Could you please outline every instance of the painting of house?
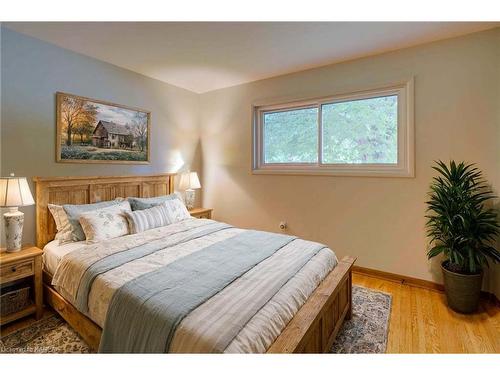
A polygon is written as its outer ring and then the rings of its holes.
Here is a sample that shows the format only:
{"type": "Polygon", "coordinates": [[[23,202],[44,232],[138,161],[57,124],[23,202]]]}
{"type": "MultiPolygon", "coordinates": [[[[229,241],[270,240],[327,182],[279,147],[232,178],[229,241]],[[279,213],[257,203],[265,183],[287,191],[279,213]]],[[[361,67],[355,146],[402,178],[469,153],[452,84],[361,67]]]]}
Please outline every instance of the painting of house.
{"type": "Polygon", "coordinates": [[[63,93],[57,93],[57,162],[63,162],[102,163],[106,162],[113,163],[149,163],[149,146],[150,112],[144,110],[63,93]]]}
{"type": "Polygon", "coordinates": [[[100,120],[97,124],[92,135],[92,145],[96,147],[111,148],[132,148],[136,143],[130,127],[125,125],[108,121],[100,120]]]}

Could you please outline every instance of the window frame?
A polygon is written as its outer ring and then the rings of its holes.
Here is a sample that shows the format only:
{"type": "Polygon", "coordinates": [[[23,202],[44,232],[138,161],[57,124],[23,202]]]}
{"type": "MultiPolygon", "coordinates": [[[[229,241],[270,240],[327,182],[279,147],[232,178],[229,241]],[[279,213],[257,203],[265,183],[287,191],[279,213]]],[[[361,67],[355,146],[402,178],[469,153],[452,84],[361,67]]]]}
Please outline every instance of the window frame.
{"type": "Polygon", "coordinates": [[[414,177],[414,113],[413,78],[403,82],[360,91],[338,94],[326,97],[296,101],[258,105],[253,105],[252,138],[252,173],[257,174],[321,175],[344,176],[391,177],[414,177]],[[356,100],[366,99],[397,95],[398,99],[398,151],[398,162],[394,164],[335,164],[323,163],[322,135],[323,131],[322,116],[322,106],[324,105],[356,100]],[[318,161],[314,163],[264,163],[264,142],[263,119],[265,113],[274,113],[306,108],[318,108],[318,161]]]}

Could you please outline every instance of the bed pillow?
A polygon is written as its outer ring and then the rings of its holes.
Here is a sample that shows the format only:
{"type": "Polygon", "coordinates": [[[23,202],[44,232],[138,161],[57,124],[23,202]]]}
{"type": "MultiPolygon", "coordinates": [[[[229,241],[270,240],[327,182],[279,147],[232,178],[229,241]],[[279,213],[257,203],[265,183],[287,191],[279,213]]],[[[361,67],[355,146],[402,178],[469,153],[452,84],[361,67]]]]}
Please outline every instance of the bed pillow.
{"type": "Polygon", "coordinates": [[[79,218],[80,223],[86,238],[87,243],[92,243],[123,236],[129,234],[128,223],[125,214],[131,211],[130,205],[128,201],[124,201],[119,204],[100,209],[95,210],[82,213],[79,218]]]}
{"type": "Polygon", "coordinates": [[[81,214],[103,208],[113,206],[119,204],[123,202],[123,198],[117,198],[117,200],[100,202],[92,204],[74,205],[71,204],[63,205],[64,210],[67,214],[68,220],[71,226],[72,234],[72,241],[76,242],[85,240],[85,235],[79,221],[81,214]]]}
{"type": "Polygon", "coordinates": [[[127,199],[129,202],[133,211],[142,210],[150,208],[161,204],[166,201],[177,199],[182,201],[182,199],[178,193],[174,193],[168,195],[156,197],[146,198],[128,197],[127,199]]]}
{"type": "Polygon", "coordinates": [[[48,208],[54,219],[56,226],[57,232],[55,236],[55,240],[57,240],[60,245],[70,242],[72,242],[72,228],[68,219],[68,217],[63,207],[59,205],[52,204],[48,204],[48,208]]]}
{"type": "Polygon", "coordinates": [[[129,224],[129,229],[131,234],[138,233],[151,229],[175,223],[187,219],[191,217],[182,201],[176,199],[172,199],[150,208],[125,213],[129,224]]]}
{"type": "Polygon", "coordinates": [[[171,224],[184,220],[191,218],[191,216],[184,203],[181,199],[172,199],[163,203],[167,208],[171,224]]]}

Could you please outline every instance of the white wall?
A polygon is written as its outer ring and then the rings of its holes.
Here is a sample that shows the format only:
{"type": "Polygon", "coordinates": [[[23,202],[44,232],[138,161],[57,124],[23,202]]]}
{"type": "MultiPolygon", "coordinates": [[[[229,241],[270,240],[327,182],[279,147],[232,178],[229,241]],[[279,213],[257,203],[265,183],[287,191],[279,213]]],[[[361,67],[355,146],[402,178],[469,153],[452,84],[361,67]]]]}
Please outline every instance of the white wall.
{"type": "MultiPolygon", "coordinates": [[[[118,175],[174,172],[181,168],[201,171],[201,154],[199,140],[198,96],[193,93],[95,59],[90,58],[33,38],[2,28],[1,37],[1,157],[1,174],[6,175],[12,172],[19,176],[26,176],[30,181],[33,176],[118,175]],[[55,95],[57,90],[78,95],[151,110],[151,163],[147,165],[88,164],[55,163],[56,118],[55,95]]],[[[24,243],[35,243],[35,208],[31,207],[20,208],[25,214],[24,243]]]]}
{"type": "MultiPolygon", "coordinates": [[[[441,277],[438,262],[428,262],[426,258],[427,241],[424,228],[425,199],[433,173],[431,166],[435,159],[456,159],[477,163],[494,186],[497,193],[500,185],[500,120],[499,116],[500,98],[500,28],[488,31],[399,51],[273,78],[202,94],[200,104],[204,181],[204,206],[215,207],[215,218],[243,227],[277,231],[280,220],[288,221],[289,232],[305,238],[325,243],[335,250],[339,258],[349,253],[358,257],[357,265],[439,282],[441,277]],[[279,98],[290,99],[317,97],[363,89],[415,76],[416,178],[389,178],[251,175],[251,103],[279,98]]],[[[500,294],[498,267],[496,277],[489,278],[486,288],[500,294]]]]}

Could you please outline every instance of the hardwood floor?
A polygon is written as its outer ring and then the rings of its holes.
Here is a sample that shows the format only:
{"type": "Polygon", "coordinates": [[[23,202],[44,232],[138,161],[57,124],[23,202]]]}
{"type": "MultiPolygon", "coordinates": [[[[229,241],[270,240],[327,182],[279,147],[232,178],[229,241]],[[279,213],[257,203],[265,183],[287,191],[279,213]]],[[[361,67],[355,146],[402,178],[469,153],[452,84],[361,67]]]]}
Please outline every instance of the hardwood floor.
{"type": "MultiPolygon", "coordinates": [[[[404,284],[375,277],[354,273],[353,283],[365,287],[386,292],[392,294],[392,309],[390,319],[387,353],[500,353],[500,308],[491,302],[483,301],[479,313],[471,315],[465,315],[454,312],[447,307],[444,294],[440,292],[404,284]]],[[[0,329],[0,336],[5,335],[33,323],[35,318],[28,318],[6,325],[0,329]]],[[[49,316],[52,312],[46,309],[45,316],[49,316]]]]}
{"type": "Polygon", "coordinates": [[[392,307],[389,330],[387,353],[500,353],[500,308],[490,301],[482,301],[480,309],[478,313],[470,315],[459,314],[448,308],[446,304],[445,295],[441,292],[408,285],[375,277],[354,273],[353,284],[390,293],[392,297],[392,307]]]}

